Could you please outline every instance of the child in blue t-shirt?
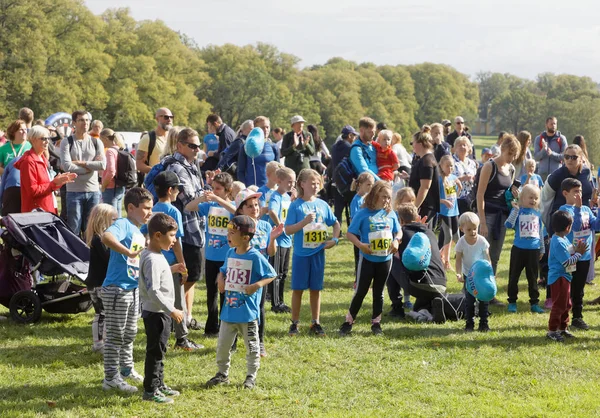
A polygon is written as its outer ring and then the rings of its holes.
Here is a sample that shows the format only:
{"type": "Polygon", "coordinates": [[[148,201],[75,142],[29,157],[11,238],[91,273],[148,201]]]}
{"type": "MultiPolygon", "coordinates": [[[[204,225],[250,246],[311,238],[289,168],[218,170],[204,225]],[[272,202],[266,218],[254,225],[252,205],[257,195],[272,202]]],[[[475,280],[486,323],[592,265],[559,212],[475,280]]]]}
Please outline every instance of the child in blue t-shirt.
{"type": "Polygon", "coordinates": [[[205,326],[205,336],[210,337],[217,336],[219,331],[219,294],[216,284],[219,270],[224,263],[229,248],[227,237],[227,227],[232,216],[236,209],[231,201],[231,193],[233,182],[232,176],[227,173],[218,173],[211,179],[212,192],[206,192],[186,205],[186,211],[199,211],[201,217],[206,217],[205,271],[207,300],[207,318],[205,326]]]}
{"type": "MultiPolygon", "coordinates": [[[[278,275],[277,279],[271,283],[268,288],[268,292],[271,297],[271,310],[276,313],[286,313],[290,312],[290,308],[284,303],[284,287],[287,277],[289,269],[290,251],[292,244],[291,236],[283,232],[277,239],[277,244],[278,248],[277,252],[269,261],[274,268],[278,275]]],[[[287,167],[282,167],[276,171],[277,181],[278,185],[276,190],[271,194],[268,213],[271,225],[275,227],[285,223],[292,200],[289,194],[293,192],[296,179],[295,171],[287,167]]]]}
{"type": "Polygon", "coordinates": [[[518,282],[523,269],[525,269],[528,285],[530,309],[531,313],[544,313],[544,309],[539,306],[539,292],[537,283],[539,264],[545,252],[541,214],[539,210],[540,198],[540,190],[536,185],[526,184],[522,189],[519,195],[518,205],[513,201],[513,208],[505,224],[507,228],[515,229],[515,236],[510,257],[508,291],[508,312],[517,313],[518,282]]]}
{"type": "Polygon", "coordinates": [[[299,332],[298,328],[303,291],[310,288],[310,302],[312,318],[310,332],[318,336],[324,336],[325,332],[319,322],[320,312],[320,293],[323,288],[325,264],[325,250],[337,245],[340,233],[340,225],[333,213],[330,206],[324,201],[317,198],[317,194],[323,188],[322,178],[314,169],[303,169],[298,176],[298,198],[292,202],[285,224],[285,233],[293,236],[294,250],[292,264],[292,323],[289,330],[289,336],[296,336],[299,332]],[[328,226],[333,226],[333,239],[328,239],[328,226]]]}
{"type": "Polygon", "coordinates": [[[392,254],[397,253],[402,234],[401,229],[396,215],[391,206],[392,196],[392,188],[388,181],[377,181],[364,200],[364,208],[355,214],[349,227],[347,235],[348,240],[360,250],[360,256],[357,274],[357,285],[345,321],[340,328],[339,333],[343,336],[351,332],[353,324],[372,283],[373,285],[373,309],[371,323],[371,332],[376,335],[383,333],[380,324],[384,300],[384,287],[390,273],[392,264],[392,254]]]}
{"type": "Polygon", "coordinates": [[[124,197],[124,202],[127,212],[127,217],[118,219],[102,234],[102,243],[110,249],[110,255],[106,278],[104,281],[101,295],[105,310],[106,330],[104,349],[104,371],[105,377],[102,386],[104,390],[116,389],[126,392],[136,392],[138,388],[125,382],[124,378],[128,378],[136,382],[143,382],[143,377],[134,370],[133,351],[133,344],[137,331],[137,324],[139,308],[138,280],[139,274],[139,255],[145,246],[145,239],[138,227],[147,222],[151,215],[153,195],[145,189],[136,187],[129,190],[124,197]]]}
{"type": "Polygon", "coordinates": [[[282,164],[276,161],[272,161],[266,164],[266,169],[267,183],[259,188],[258,188],[257,192],[262,194],[260,195],[259,202],[261,209],[260,215],[262,220],[268,222],[270,221],[269,212],[269,208],[270,198],[273,192],[276,191],[278,182],[277,175],[277,170],[284,167],[282,164]]]}
{"type": "Polygon", "coordinates": [[[578,240],[575,246],[567,236],[571,231],[573,219],[567,211],[559,210],[552,214],[551,222],[554,233],[551,239],[548,260],[549,269],[548,278],[548,284],[551,290],[552,304],[548,327],[547,338],[557,342],[563,342],[565,338],[574,338],[573,334],[568,331],[569,313],[571,306],[570,293],[572,274],[575,270],[577,262],[588,249],[588,245],[585,240],[578,240]]]}
{"type": "Polygon", "coordinates": [[[276,273],[267,260],[260,252],[251,246],[251,241],[255,232],[255,221],[248,216],[241,215],[233,217],[228,226],[228,241],[231,248],[227,253],[226,262],[221,268],[218,278],[219,291],[225,294],[225,301],[221,314],[221,321],[217,346],[217,363],[219,371],[214,377],[207,382],[208,387],[229,383],[228,375],[231,357],[231,346],[238,333],[242,334],[246,347],[247,371],[244,388],[252,389],[255,385],[256,375],[260,365],[260,355],[258,331],[259,307],[264,286],[275,279],[276,273]]]}
{"type": "MultiPolygon", "coordinates": [[[[350,204],[350,222],[354,216],[362,207],[365,197],[371,190],[375,181],[373,175],[367,172],[364,172],[359,175],[356,180],[354,180],[351,186],[351,190],[356,191],[356,195],[353,198],[350,204]]],[[[356,274],[358,266],[359,255],[359,251],[358,247],[354,246],[355,275],[354,286],[356,286],[356,274]]]]}
{"type": "Polygon", "coordinates": [[[204,136],[203,141],[203,150],[207,157],[213,157],[217,153],[219,146],[219,138],[214,134],[208,134],[204,136]]]}
{"type": "Polygon", "coordinates": [[[566,238],[574,245],[581,240],[587,244],[587,250],[582,254],[581,258],[577,261],[576,268],[572,275],[571,286],[572,316],[571,327],[586,330],[590,328],[583,319],[582,311],[585,285],[592,260],[592,250],[594,247],[594,231],[600,230],[600,218],[596,217],[592,210],[587,206],[582,205],[582,184],[578,179],[568,178],[561,182],[561,190],[566,202],[567,203],[558,209],[568,212],[573,219],[572,227],[566,238]]]}
{"type": "MultiPolygon", "coordinates": [[[[185,261],[181,243],[181,239],[184,234],[181,211],[170,203],[176,200],[179,193],[180,179],[174,172],[168,171],[163,171],[157,175],[153,181],[158,200],[152,209],[152,213],[163,213],[168,215],[173,218],[178,226],[176,234],[177,239],[173,247],[168,250],[162,252],[169,265],[182,264],[185,268],[185,261]]],[[[173,324],[176,340],[174,348],[186,351],[193,351],[204,347],[187,338],[189,331],[186,321],[182,321],[173,324]]],[[[187,318],[187,305],[185,302],[185,293],[184,284],[187,279],[187,273],[181,274],[175,272],[173,275],[175,302],[175,308],[184,312],[187,318]]],[[[148,225],[142,225],[141,231],[144,235],[148,235],[148,225]]]]}
{"type": "Polygon", "coordinates": [[[457,201],[457,197],[462,188],[462,184],[454,174],[454,159],[451,155],[446,155],[441,158],[439,165],[439,170],[440,174],[439,179],[440,199],[440,233],[438,239],[438,245],[444,266],[450,269],[450,253],[452,240],[458,242],[458,219],[459,213],[457,201]]]}
{"type": "Polygon", "coordinates": [[[524,165],[525,173],[521,175],[520,182],[521,182],[521,186],[525,186],[527,184],[531,184],[536,186],[542,189],[544,184],[540,175],[536,174],[535,171],[537,163],[534,159],[526,159],[524,165]]]}

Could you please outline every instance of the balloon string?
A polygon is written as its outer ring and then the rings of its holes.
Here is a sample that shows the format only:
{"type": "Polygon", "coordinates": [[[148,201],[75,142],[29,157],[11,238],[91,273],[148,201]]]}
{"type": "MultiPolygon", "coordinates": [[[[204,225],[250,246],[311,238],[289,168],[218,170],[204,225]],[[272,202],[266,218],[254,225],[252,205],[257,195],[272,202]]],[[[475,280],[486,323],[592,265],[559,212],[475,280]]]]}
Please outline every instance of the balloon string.
{"type": "Polygon", "coordinates": [[[254,156],[252,159],[252,161],[254,172],[254,183],[256,186],[257,181],[256,174],[256,168],[254,160],[254,156]]]}

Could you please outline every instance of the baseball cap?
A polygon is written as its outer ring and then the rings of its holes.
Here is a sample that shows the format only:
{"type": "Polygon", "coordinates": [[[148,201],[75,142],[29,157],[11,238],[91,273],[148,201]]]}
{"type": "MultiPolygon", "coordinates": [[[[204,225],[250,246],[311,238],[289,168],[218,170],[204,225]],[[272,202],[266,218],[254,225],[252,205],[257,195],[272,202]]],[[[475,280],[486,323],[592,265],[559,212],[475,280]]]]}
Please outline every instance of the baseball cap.
{"type": "Polygon", "coordinates": [[[481,155],[489,154],[493,154],[491,150],[491,148],[485,147],[487,148],[483,148],[481,152],[481,155]]]}
{"type": "Polygon", "coordinates": [[[442,120],[442,125],[444,126],[448,126],[452,124],[450,120],[446,119],[442,120]]]}
{"type": "Polygon", "coordinates": [[[291,125],[294,125],[295,123],[302,122],[306,122],[303,117],[299,115],[296,115],[291,118],[291,125]]]}
{"type": "Polygon", "coordinates": [[[258,198],[262,196],[262,193],[258,192],[255,192],[249,189],[245,189],[238,192],[238,193],[235,198],[235,203],[236,209],[240,208],[241,204],[247,200],[251,198],[258,198]]]}
{"type": "Polygon", "coordinates": [[[347,135],[351,134],[358,135],[360,134],[350,125],[345,125],[341,132],[342,135],[347,135]]]}
{"type": "Polygon", "coordinates": [[[174,172],[168,171],[163,171],[156,176],[153,181],[154,186],[159,188],[163,188],[174,187],[182,185],[178,176],[174,172]]]}
{"type": "Polygon", "coordinates": [[[245,215],[239,215],[232,218],[228,225],[228,228],[235,230],[241,231],[242,233],[251,234],[255,233],[256,224],[254,220],[250,217],[245,215]]]}

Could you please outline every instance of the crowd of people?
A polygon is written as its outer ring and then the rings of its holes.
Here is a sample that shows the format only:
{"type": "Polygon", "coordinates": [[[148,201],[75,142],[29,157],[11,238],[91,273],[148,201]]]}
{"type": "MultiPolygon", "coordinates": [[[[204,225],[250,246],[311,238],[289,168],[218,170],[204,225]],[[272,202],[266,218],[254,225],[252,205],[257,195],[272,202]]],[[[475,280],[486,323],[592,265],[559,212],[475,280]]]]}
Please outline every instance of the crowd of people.
{"type": "Polygon", "coordinates": [[[346,238],[354,247],[355,269],[354,292],[338,332],[342,336],[350,334],[369,289],[374,293],[370,325],[374,335],[382,334],[385,287],[391,303],[390,320],[409,316],[419,321],[465,320],[465,331],[473,331],[478,316],[478,331],[490,331],[489,304],[505,307],[510,313],[517,313],[518,279],[525,269],[531,313],[550,313],[547,338],[560,342],[574,337],[568,326],[572,309],[571,328],[589,329],[582,316],[585,285],[594,281],[594,232],[600,228],[597,212],[597,186],[583,136],[576,136],[571,146],[558,130],[556,117],[547,118],[545,131],[533,140],[530,132],[500,133],[494,147],[482,149],[477,161],[474,143],[462,117],[435,123],[424,126],[411,137],[412,153],[402,145],[402,136],[370,118],[359,119],[358,131],[346,124],[329,152],[315,125],[308,125],[301,115],[291,117],[289,132],[277,127],[271,132],[270,119],[262,115],[242,123],[236,132],[213,113],[206,118],[207,135],[202,139],[194,129],[174,126],[174,115],[167,107],[156,110],[156,127],[142,136],[135,154],[137,185],[123,182],[127,156],[120,136],[84,111],[73,111],[73,134],[61,139],[54,128],[33,120],[33,112],[25,108],[7,130],[8,141],[0,147],[2,216],[37,209],[59,214],[57,196],[61,195],[61,213],[70,229],[85,239],[91,251],[89,276],[86,282],[95,311],[92,329],[94,350],[104,352],[104,388],[136,393],[138,388],[128,382],[143,382],[143,399],[169,404],[178,393],[164,383],[163,361],[173,321],[175,348],[191,352],[204,347],[188,338],[190,328],[217,339],[217,373],[206,385],[228,384],[231,355],[241,334],[247,350],[246,388],[254,387],[261,357],[267,356],[265,342],[266,302],[274,313],[291,315],[289,336],[299,335],[303,292],[308,290],[311,319],[308,332],[320,337],[326,334],[320,322],[321,294],[325,284],[325,251],[339,244],[343,214],[348,224],[346,238]],[[507,307],[498,298],[483,302],[467,291],[456,294],[447,293],[447,271],[453,271],[458,282],[465,282],[477,260],[489,259],[495,276],[508,227],[516,231],[509,264],[508,281],[507,307]],[[140,307],[147,339],[144,377],[135,370],[132,356],[140,307]],[[204,276],[206,280],[207,311],[204,326],[192,316],[195,284],[204,276]],[[261,129],[266,140],[258,157],[250,158],[244,144],[253,129],[261,129]],[[352,167],[353,186],[346,192],[335,183],[335,170],[345,162],[352,167]],[[427,248],[431,259],[422,267],[404,258],[419,246],[427,248]],[[287,281],[291,290],[291,307],[284,302],[287,281]],[[545,302],[540,301],[540,286],[546,290],[545,302]],[[454,242],[455,264],[450,261],[454,242]]]}

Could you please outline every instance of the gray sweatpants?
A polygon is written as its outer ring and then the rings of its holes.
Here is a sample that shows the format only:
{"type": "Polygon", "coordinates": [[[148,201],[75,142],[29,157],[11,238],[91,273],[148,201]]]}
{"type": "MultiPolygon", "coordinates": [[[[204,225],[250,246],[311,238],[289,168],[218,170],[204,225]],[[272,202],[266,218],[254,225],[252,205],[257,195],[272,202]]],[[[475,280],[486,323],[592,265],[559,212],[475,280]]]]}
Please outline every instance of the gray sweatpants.
{"type": "Polygon", "coordinates": [[[247,323],[233,323],[221,321],[219,332],[216,355],[219,372],[227,376],[229,372],[231,356],[231,348],[235,338],[239,332],[243,337],[246,348],[247,375],[255,379],[258,370],[260,366],[260,355],[258,329],[258,321],[255,320],[247,323]]]}
{"type": "Polygon", "coordinates": [[[105,324],[106,332],[104,346],[104,370],[106,380],[112,380],[119,376],[119,368],[132,368],[134,364],[133,357],[133,343],[137,333],[137,323],[139,312],[139,294],[138,289],[127,290],[114,286],[103,287],[101,293],[105,314],[105,324]]]}

